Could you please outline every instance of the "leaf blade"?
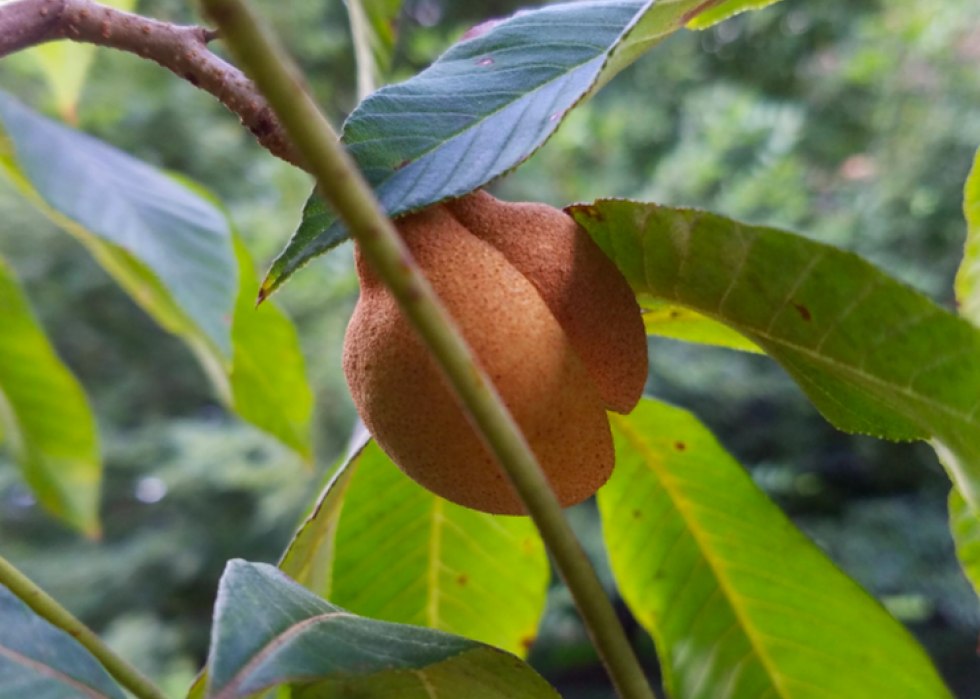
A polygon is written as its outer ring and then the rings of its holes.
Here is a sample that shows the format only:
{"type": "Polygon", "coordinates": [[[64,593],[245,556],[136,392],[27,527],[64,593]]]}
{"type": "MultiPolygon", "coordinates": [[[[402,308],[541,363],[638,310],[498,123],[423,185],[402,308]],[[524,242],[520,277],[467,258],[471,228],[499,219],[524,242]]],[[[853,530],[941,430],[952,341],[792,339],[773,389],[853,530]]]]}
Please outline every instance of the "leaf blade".
{"type": "MultiPolygon", "coordinates": [[[[593,94],[613,76],[706,8],[702,0],[659,2],[652,0],[615,0],[611,2],[590,1],[552,4],[482,25],[477,32],[452,47],[427,69],[406,82],[377,90],[357,107],[345,124],[342,139],[391,217],[447,199],[461,196],[518,167],[549,139],[570,109],[593,94]]],[[[308,202],[300,226],[271,269],[261,288],[265,298],[305,264],[350,237],[336,217],[315,193],[308,202]]]]}
{"type": "Polygon", "coordinates": [[[850,253],[778,230],[744,225],[714,214],[631,202],[602,200],[592,205],[573,207],[572,213],[619,266],[636,291],[686,307],[738,330],[781,364],[830,423],[845,431],[865,433],[893,440],[929,439],[947,452],[942,460],[974,509],[980,512],[980,331],[850,253]]]}
{"type": "Polygon", "coordinates": [[[0,585],[0,699],[42,696],[48,699],[124,699],[124,693],[96,659],[71,636],[38,616],[23,602],[4,586],[0,585]]]}
{"type": "Polygon", "coordinates": [[[430,493],[404,475],[373,441],[357,452],[328,485],[312,518],[303,526],[283,559],[283,570],[298,573],[297,581],[338,605],[360,616],[442,630],[495,646],[519,656],[527,654],[544,608],[549,572],[543,545],[527,518],[498,517],[463,508],[430,493]]]}
{"type": "Polygon", "coordinates": [[[0,425],[15,454],[26,480],[42,504],[53,514],[90,536],[97,536],[100,530],[98,515],[102,467],[95,420],[82,387],[57,355],[36,319],[13,273],[4,260],[0,258],[0,411],[0,425]]]}
{"type": "Polygon", "coordinates": [[[612,416],[618,463],[610,482],[599,492],[599,506],[612,566],[623,596],[640,621],[656,638],[670,696],[681,698],[712,696],[717,690],[734,699],[771,695],[787,699],[816,696],[879,697],[951,697],[929,660],[905,629],[817,550],[755,486],[746,472],[721,448],[710,433],[688,412],[646,399],[631,416],[612,416]]]}
{"type": "Polygon", "coordinates": [[[514,696],[495,691],[480,691],[479,681],[467,675],[470,660],[509,681],[508,685],[520,688],[522,696],[554,699],[557,695],[534,671],[513,656],[484,645],[438,631],[359,618],[319,598],[271,566],[230,561],[219,587],[209,664],[208,696],[223,699],[245,697],[281,684],[299,685],[311,694],[322,696],[337,691],[338,684],[347,690],[369,691],[382,685],[400,694],[407,687],[419,687],[417,672],[439,671],[477,696],[490,697],[514,696]]]}
{"type": "Polygon", "coordinates": [[[980,149],[978,151],[964,189],[964,213],[967,224],[967,238],[964,251],[964,257],[955,279],[955,290],[960,312],[963,316],[975,324],[980,326],[980,149]]]}
{"type": "Polygon", "coordinates": [[[222,213],[173,179],[146,164],[81,132],[73,131],[29,110],[5,93],[0,93],[0,120],[3,124],[4,168],[31,199],[82,241],[107,267],[151,313],[159,306],[171,328],[192,324],[200,329],[194,341],[210,343],[223,358],[231,354],[230,323],[237,283],[230,229],[222,213]],[[144,289],[148,270],[156,278],[158,288],[150,295],[144,289]],[[119,268],[132,259],[139,260],[140,271],[120,272],[119,268]],[[159,287],[167,290],[170,299],[159,300],[159,287]]]}

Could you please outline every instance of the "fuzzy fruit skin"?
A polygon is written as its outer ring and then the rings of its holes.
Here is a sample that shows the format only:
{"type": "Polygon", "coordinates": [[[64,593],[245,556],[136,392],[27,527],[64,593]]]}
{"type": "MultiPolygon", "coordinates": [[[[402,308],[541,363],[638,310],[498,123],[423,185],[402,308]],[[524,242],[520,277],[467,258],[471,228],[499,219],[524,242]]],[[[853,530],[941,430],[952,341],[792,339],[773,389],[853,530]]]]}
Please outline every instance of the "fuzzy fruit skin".
{"type": "MultiPolygon", "coordinates": [[[[454,320],[523,432],[563,506],[571,506],[591,496],[610,476],[614,462],[613,442],[603,402],[585,366],[533,285],[497,251],[472,235],[441,205],[399,219],[396,224],[407,246],[454,320]]],[[[363,289],[345,338],[343,367],[358,412],[381,447],[406,474],[434,493],[466,507],[496,514],[525,515],[522,503],[460,407],[440,371],[403,316],[390,292],[380,283],[357,248],[356,262],[363,289]]]]}
{"type": "Polygon", "coordinates": [[[647,340],[641,312],[634,294],[623,276],[583,228],[564,212],[544,204],[501,202],[481,189],[445,205],[471,233],[501,252],[516,269],[533,283],[590,372],[608,409],[623,414],[631,412],[642,396],[648,373],[647,340]]]}

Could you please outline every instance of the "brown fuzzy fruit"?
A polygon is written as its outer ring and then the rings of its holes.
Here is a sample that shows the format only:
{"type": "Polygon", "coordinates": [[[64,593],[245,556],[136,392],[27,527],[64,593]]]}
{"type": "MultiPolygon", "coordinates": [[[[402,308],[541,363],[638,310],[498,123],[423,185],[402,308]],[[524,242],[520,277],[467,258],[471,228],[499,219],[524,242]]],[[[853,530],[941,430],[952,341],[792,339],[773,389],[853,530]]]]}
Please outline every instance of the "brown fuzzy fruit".
{"type": "MultiPolygon", "coordinates": [[[[499,251],[469,233],[442,204],[397,220],[397,226],[410,252],[431,283],[522,430],[563,506],[573,505],[589,497],[608,479],[614,464],[613,443],[603,403],[592,377],[536,288],[499,251]]],[[[356,256],[363,291],[345,337],[343,368],[358,412],[381,447],[405,473],[432,492],[466,507],[498,514],[525,514],[521,502],[466,416],[440,372],[391,297],[357,250],[356,256]]]]}
{"type": "Polygon", "coordinates": [[[501,202],[482,190],[447,203],[451,212],[472,234],[499,250],[516,269],[532,282],[561,326],[592,376],[608,410],[628,414],[641,398],[648,372],[646,335],[639,307],[634,294],[621,274],[583,228],[564,212],[544,204],[501,202]]]}

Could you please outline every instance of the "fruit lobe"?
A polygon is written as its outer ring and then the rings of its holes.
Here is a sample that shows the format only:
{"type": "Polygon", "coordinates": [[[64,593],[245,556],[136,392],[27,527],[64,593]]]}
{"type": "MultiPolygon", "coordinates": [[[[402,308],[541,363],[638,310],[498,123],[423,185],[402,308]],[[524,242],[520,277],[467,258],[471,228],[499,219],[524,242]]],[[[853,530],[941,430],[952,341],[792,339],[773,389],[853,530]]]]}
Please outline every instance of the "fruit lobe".
{"type": "Polygon", "coordinates": [[[459,222],[474,235],[501,252],[510,263],[534,285],[588,369],[608,410],[628,414],[641,399],[648,371],[646,335],[639,307],[634,294],[622,275],[583,228],[564,212],[544,204],[501,202],[482,190],[445,204],[459,222]]]}
{"type": "MultiPolygon", "coordinates": [[[[613,468],[614,454],[604,402],[592,376],[536,287],[498,250],[470,233],[442,204],[396,221],[405,243],[495,386],[524,434],[563,506],[570,506],[590,497],[608,478],[613,468]]],[[[405,473],[435,494],[470,508],[498,514],[525,514],[521,502],[461,408],[440,371],[399,310],[395,300],[370,269],[357,248],[356,260],[363,291],[345,337],[344,369],[357,410],[380,446],[405,473]]]]}

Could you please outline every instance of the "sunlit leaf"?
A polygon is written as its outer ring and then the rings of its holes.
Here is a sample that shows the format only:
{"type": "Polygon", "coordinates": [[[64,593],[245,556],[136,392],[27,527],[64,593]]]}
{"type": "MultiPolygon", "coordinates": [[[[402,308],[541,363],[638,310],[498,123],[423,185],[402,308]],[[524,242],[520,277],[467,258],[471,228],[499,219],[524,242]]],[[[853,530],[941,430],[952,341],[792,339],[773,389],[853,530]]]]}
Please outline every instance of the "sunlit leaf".
{"type": "Polygon", "coordinates": [[[208,696],[214,699],[233,699],[249,696],[280,684],[291,684],[293,697],[387,696],[426,699],[433,697],[487,699],[518,697],[557,699],[555,691],[523,661],[498,649],[435,630],[360,618],[323,600],[269,565],[230,561],[219,587],[209,661],[208,696]]]}
{"type": "Polygon", "coordinates": [[[271,302],[256,308],[255,303],[259,285],[254,266],[248,252],[240,241],[235,240],[240,282],[232,332],[233,358],[230,379],[234,409],[243,418],[271,434],[306,458],[312,459],[311,428],[313,396],[306,377],[304,361],[295,325],[271,302]]]}
{"type": "Polygon", "coordinates": [[[964,195],[964,211],[967,223],[967,238],[963,260],[957,275],[955,287],[960,313],[976,325],[980,325],[980,151],[978,151],[973,167],[966,183],[964,195]]]}
{"type": "MultiPolygon", "coordinates": [[[[518,166],[544,144],[573,106],[590,95],[638,57],[707,8],[703,0],[656,2],[649,0],[616,0],[553,4],[519,13],[507,19],[480,24],[429,68],[407,81],[378,90],[360,104],[345,124],[342,139],[391,217],[469,192],[518,166]]],[[[263,282],[263,296],[269,294],[305,263],[347,239],[348,233],[316,194],[306,205],[300,227],[263,282]]]]}
{"type": "Polygon", "coordinates": [[[90,535],[97,535],[101,471],[96,424],[83,390],[67,367],[61,362],[32,313],[28,303],[10,268],[0,258],[0,423],[7,446],[12,449],[26,480],[41,503],[53,514],[90,535]]]}
{"type": "Polygon", "coordinates": [[[760,349],[745,337],[723,324],[683,307],[670,304],[659,299],[641,299],[644,324],[648,334],[684,341],[717,346],[753,353],[761,353],[760,349]]]}
{"type": "Polygon", "coordinates": [[[123,692],[93,656],[70,635],[41,618],[4,586],[0,585],[0,699],[125,699],[123,692]]]}
{"type": "Polygon", "coordinates": [[[975,590],[980,591],[980,519],[969,509],[961,494],[955,488],[950,492],[949,505],[951,528],[956,547],[958,558],[965,574],[972,584],[975,590]]]}
{"type": "Polygon", "coordinates": [[[195,346],[197,352],[231,356],[231,321],[237,288],[236,269],[229,227],[221,212],[172,178],[125,153],[83,133],[62,126],[29,110],[6,94],[0,92],[0,162],[9,177],[33,203],[81,241],[133,297],[165,327],[195,346]]]}
{"type": "MultiPolygon", "coordinates": [[[[65,40],[47,43],[24,52],[35,59],[44,73],[53,94],[60,113],[64,119],[70,123],[77,123],[77,105],[96,51],[97,46],[65,40]]],[[[124,11],[132,11],[136,4],[136,0],[99,0],[100,4],[111,6],[124,11]]]]}
{"type": "Polygon", "coordinates": [[[843,697],[850,699],[952,699],[927,656],[898,621],[843,573],[803,536],[696,419],[685,411],[646,399],[630,416],[611,416],[617,455],[617,469],[598,497],[611,564],[622,595],[640,622],[655,638],[669,696],[679,699],[729,699],[843,697]]]}
{"type": "Polygon", "coordinates": [[[519,655],[525,654],[534,638],[544,605],[549,574],[544,548],[529,518],[494,516],[464,508],[437,497],[405,476],[372,441],[356,454],[326,489],[311,519],[302,528],[284,558],[282,568],[306,586],[340,606],[362,616],[438,629],[484,642],[519,655]]]}
{"type": "Polygon", "coordinates": [[[602,201],[570,209],[619,267],[637,293],[688,308],[739,331],[782,365],[829,421],[841,429],[896,440],[930,439],[972,508],[980,513],[980,330],[888,276],[856,255],[779,230],[745,225],[714,214],[625,201],[602,201]]]}
{"type": "Polygon", "coordinates": [[[761,9],[776,3],[781,0],[728,0],[720,3],[710,2],[715,6],[706,10],[693,19],[687,26],[692,29],[705,29],[733,16],[748,11],[761,9]]]}

